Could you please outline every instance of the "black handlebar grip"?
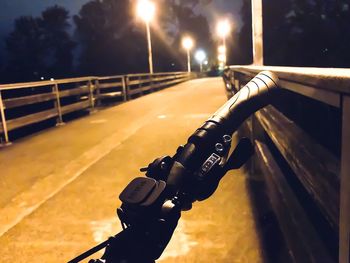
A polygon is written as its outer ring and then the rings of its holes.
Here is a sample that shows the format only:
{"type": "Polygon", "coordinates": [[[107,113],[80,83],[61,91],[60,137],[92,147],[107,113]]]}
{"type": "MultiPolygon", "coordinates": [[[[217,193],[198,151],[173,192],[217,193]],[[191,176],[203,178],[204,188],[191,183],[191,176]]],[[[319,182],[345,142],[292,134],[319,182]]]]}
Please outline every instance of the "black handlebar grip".
{"type": "Polygon", "coordinates": [[[279,90],[277,85],[278,81],[278,77],[273,73],[268,71],[263,71],[256,76],[246,85],[241,89],[198,129],[191,136],[180,154],[175,158],[175,164],[170,171],[167,182],[171,195],[181,188],[186,177],[186,171],[191,170],[195,170],[210,153],[212,144],[225,134],[233,134],[244,121],[252,114],[272,102],[275,93],[279,90]]]}
{"type": "Polygon", "coordinates": [[[216,111],[212,117],[207,120],[209,122],[213,122],[223,126],[222,128],[226,134],[232,134],[241,124],[245,120],[252,114],[270,103],[272,99],[272,93],[278,90],[277,86],[278,78],[274,73],[267,71],[263,71],[255,77],[228,101],[217,111],[216,111]]]}

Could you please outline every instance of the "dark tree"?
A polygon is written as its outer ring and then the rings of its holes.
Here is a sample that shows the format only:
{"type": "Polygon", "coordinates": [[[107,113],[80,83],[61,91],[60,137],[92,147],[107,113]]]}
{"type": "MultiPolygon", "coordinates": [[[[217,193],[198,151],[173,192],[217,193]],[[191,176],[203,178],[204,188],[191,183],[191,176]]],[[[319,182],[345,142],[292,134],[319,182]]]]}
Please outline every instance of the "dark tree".
{"type": "MultiPolygon", "coordinates": [[[[73,17],[77,27],[76,33],[82,48],[80,58],[80,69],[83,74],[95,74],[99,75],[114,74],[133,72],[148,72],[147,45],[145,27],[144,23],[135,19],[134,8],[134,2],[122,0],[104,0],[100,1],[94,0],[84,5],[77,16],[73,17]]],[[[185,68],[180,65],[185,63],[184,53],[180,49],[179,40],[181,36],[179,32],[191,32],[193,36],[197,39],[198,43],[203,43],[203,48],[210,48],[211,42],[209,27],[205,18],[199,15],[195,15],[191,6],[198,4],[198,0],[190,1],[160,1],[158,4],[158,11],[156,20],[151,24],[154,68],[156,72],[163,71],[180,70],[185,68]]]]}
{"type": "Polygon", "coordinates": [[[40,80],[41,75],[46,78],[56,77],[65,77],[71,74],[73,57],[72,52],[74,45],[67,31],[69,26],[68,21],[68,11],[61,7],[55,6],[45,10],[40,17],[36,18],[30,17],[21,17],[15,20],[15,27],[12,33],[6,38],[6,47],[8,58],[6,69],[6,81],[27,81],[40,80]]]}
{"type": "Polygon", "coordinates": [[[113,74],[136,71],[143,71],[147,65],[147,53],[144,32],[136,31],[133,22],[133,17],[130,1],[110,0],[100,1],[96,0],[87,3],[83,6],[78,15],[73,18],[77,26],[76,33],[82,48],[80,59],[80,69],[83,74],[95,74],[100,75],[113,74]]]}
{"type": "Polygon", "coordinates": [[[204,5],[209,4],[211,0],[204,1],[196,0],[187,1],[183,0],[179,1],[173,0],[167,0],[162,3],[161,9],[166,11],[162,12],[161,20],[163,25],[163,30],[168,33],[168,38],[173,40],[172,44],[172,48],[179,51],[175,55],[177,60],[182,66],[183,71],[186,67],[186,53],[182,50],[181,41],[182,36],[187,34],[193,37],[196,43],[196,47],[204,49],[210,58],[216,55],[213,41],[207,19],[203,15],[194,13],[196,12],[194,11],[199,4],[204,5]]]}
{"type": "Polygon", "coordinates": [[[70,27],[69,21],[69,14],[67,10],[63,8],[58,6],[54,6],[47,9],[43,12],[40,21],[40,25],[43,31],[43,37],[48,55],[46,60],[48,65],[47,71],[50,76],[59,77],[67,77],[72,74],[73,68],[73,48],[75,47],[75,43],[72,41],[68,31],[70,27]]]}
{"type": "Polygon", "coordinates": [[[279,0],[267,1],[263,1],[264,23],[264,42],[265,64],[272,65],[307,66],[326,67],[349,67],[350,63],[350,53],[348,50],[350,43],[350,33],[348,29],[350,21],[350,5],[348,1],[344,0],[337,1],[307,0],[279,0]]]}
{"type": "Polygon", "coordinates": [[[232,33],[231,44],[229,49],[228,58],[228,64],[234,64],[239,65],[250,64],[253,62],[252,45],[252,17],[251,4],[251,0],[243,0],[242,6],[240,11],[241,17],[243,24],[239,32],[235,31],[232,33]]]}
{"type": "Polygon", "coordinates": [[[350,67],[350,53],[348,50],[350,43],[350,34],[349,30],[350,16],[349,2],[344,0],[334,1],[322,1],[318,0],[310,1],[293,0],[293,12],[290,16],[289,23],[292,28],[291,37],[292,42],[295,46],[295,54],[302,58],[294,63],[298,65],[302,64],[309,66],[342,67],[350,67]]]}
{"type": "Polygon", "coordinates": [[[40,29],[40,22],[38,18],[28,17],[21,17],[15,20],[15,30],[6,38],[6,47],[8,55],[8,64],[6,69],[7,75],[6,80],[13,81],[23,81],[38,80],[40,76],[46,72],[44,59],[46,55],[43,39],[43,32],[41,27],[40,29]]]}
{"type": "Polygon", "coordinates": [[[265,0],[263,3],[263,18],[264,52],[264,63],[267,65],[288,65],[288,63],[291,63],[289,54],[292,48],[290,45],[291,26],[288,22],[288,16],[292,11],[291,4],[291,0],[275,0],[269,1],[265,0]]]}

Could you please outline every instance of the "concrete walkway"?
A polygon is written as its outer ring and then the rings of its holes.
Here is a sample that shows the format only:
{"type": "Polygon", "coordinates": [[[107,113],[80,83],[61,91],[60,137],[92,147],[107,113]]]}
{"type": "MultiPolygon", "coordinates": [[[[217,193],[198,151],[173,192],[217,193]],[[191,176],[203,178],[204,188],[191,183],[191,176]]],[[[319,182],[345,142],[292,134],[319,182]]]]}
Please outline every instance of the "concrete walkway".
{"type": "MultiPolygon", "coordinates": [[[[138,169],[146,165],[157,157],[174,153],[178,145],[184,144],[191,133],[226,101],[222,79],[216,78],[195,80],[101,111],[69,123],[64,126],[50,129],[16,142],[11,146],[0,150],[0,262],[46,262],[65,262],[104,239],[120,230],[120,225],[114,211],[120,204],[118,196],[121,191],[132,178],[140,175],[138,169]]],[[[234,174],[230,173],[223,180],[216,194],[204,202],[196,203],[191,211],[184,213],[172,241],[159,262],[263,262],[262,250],[257,234],[251,202],[247,188],[248,181],[241,170],[234,174]]]]}

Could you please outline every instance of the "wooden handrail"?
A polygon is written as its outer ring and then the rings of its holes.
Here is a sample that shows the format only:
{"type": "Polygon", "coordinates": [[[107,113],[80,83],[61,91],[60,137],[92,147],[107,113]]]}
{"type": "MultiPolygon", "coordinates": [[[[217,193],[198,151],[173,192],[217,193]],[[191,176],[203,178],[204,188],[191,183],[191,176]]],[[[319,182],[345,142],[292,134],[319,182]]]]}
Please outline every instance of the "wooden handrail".
{"type": "MultiPolygon", "coordinates": [[[[350,263],[350,257],[350,163],[350,69],[258,66],[231,66],[225,71],[224,79],[229,96],[240,90],[243,85],[260,71],[269,70],[278,75],[280,88],[286,90],[285,97],[281,97],[281,103],[276,102],[279,108],[268,107],[255,114],[248,123],[246,130],[250,130],[249,136],[257,142],[258,156],[256,160],[262,168],[264,174],[268,174],[265,179],[273,198],[275,212],[284,218],[285,222],[281,222],[281,226],[287,222],[288,228],[294,228],[294,232],[289,230],[287,235],[296,235],[304,226],[298,225],[297,220],[303,221],[304,215],[299,218],[294,217],[294,222],[289,221],[288,213],[276,210],[287,209],[289,199],[300,213],[309,213],[302,202],[295,206],[296,198],[290,199],[290,190],[286,190],[286,183],[295,180],[299,182],[298,184],[319,209],[319,215],[324,218],[321,222],[328,222],[329,229],[317,227],[322,237],[322,231],[331,231],[323,233],[323,239],[339,238],[339,262],[350,263]],[[313,138],[310,131],[306,132],[292,119],[306,114],[309,106],[329,114],[322,117],[321,112],[316,112],[315,117],[320,118],[322,125],[327,117],[330,121],[328,125],[339,131],[328,134],[342,146],[331,151],[320,145],[320,138],[313,138]],[[292,118],[286,116],[280,110],[285,110],[292,118]],[[269,182],[274,178],[283,178],[277,181],[269,182]],[[298,103],[307,106],[302,108],[298,107],[298,103]],[[332,238],[326,235],[333,233],[332,238]],[[274,154],[269,154],[270,149],[274,154]],[[288,97],[294,104],[289,102],[288,97]],[[269,169],[264,168],[267,164],[269,169]],[[275,197],[278,191],[278,198],[275,197]]],[[[303,252],[292,250],[304,248],[296,244],[290,244],[291,253],[302,255],[303,252]]],[[[326,245],[332,250],[333,257],[337,249],[333,250],[334,243],[326,245]]],[[[253,165],[253,174],[259,165],[253,165]]],[[[311,236],[305,236],[306,241],[311,236]]],[[[290,188],[296,190],[295,185],[290,188]]],[[[311,234],[305,231],[305,235],[311,234]]],[[[318,253],[314,249],[312,253],[318,253]]],[[[303,242],[297,240],[293,242],[303,242]]]]}
{"type": "Polygon", "coordinates": [[[195,76],[186,72],[165,72],[163,73],[156,73],[151,75],[146,73],[97,77],[93,76],[74,78],[60,79],[47,81],[5,84],[0,84],[0,111],[1,115],[0,124],[0,137],[2,133],[5,139],[0,141],[0,145],[3,141],[9,144],[9,139],[8,132],[29,125],[57,117],[57,124],[63,124],[63,115],[73,112],[87,109],[91,110],[100,105],[102,101],[125,101],[135,96],[139,96],[146,92],[154,91],[189,79],[195,76]],[[30,114],[24,110],[20,112],[21,107],[27,108],[31,108],[30,114]],[[14,114],[5,114],[12,110],[14,114]]]}

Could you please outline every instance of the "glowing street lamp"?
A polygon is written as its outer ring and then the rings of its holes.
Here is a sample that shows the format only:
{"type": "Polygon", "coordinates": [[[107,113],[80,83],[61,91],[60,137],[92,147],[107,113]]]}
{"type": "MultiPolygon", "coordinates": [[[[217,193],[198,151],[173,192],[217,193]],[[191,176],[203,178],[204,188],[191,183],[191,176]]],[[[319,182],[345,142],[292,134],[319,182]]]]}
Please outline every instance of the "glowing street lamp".
{"type": "Polygon", "coordinates": [[[225,54],[226,52],[226,47],[224,45],[220,45],[218,48],[218,53],[221,54],[225,54]]]}
{"type": "Polygon", "coordinates": [[[150,27],[150,23],[153,19],[155,15],[156,10],[156,6],[155,5],[152,1],[148,0],[139,0],[137,4],[136,12],[138,17],[140,18],[145,22],[147,34],[148,50],[148,54],[149,66],[150,74],[153,74],[153,60],[152,49],[151,38],[150,27]]]}
{"type": "Polygon", "coordinates": [[[219,53],[221,54],[223,54],[225,55],[225,59],[224,63],[226,63],[226,58],[227,54],[226,50],[226,39],[231,30],[231,26],[229,21],[228,19],[224,19],[224,20],[219,21],[217,25],[217,33],[220,38],[222,38],[223,42],[223,45],[218,48],[221,49],[222,52],[221,53],[219,49],[219,53]]]}
{"type": "Polygon", "coordinates": [[[195,54],[195,58],[200,65],[200,72],[202,72],[203,64],[203,63],[206,58],[207,57],[205,52],[202,50],[197,50],[195,54]]]}
{"type": "Polygon", "coordinates": [[[186,50],[187,54],[187,60],[188,68],[188,72],[191,72],[191,65],[190,56],[190,52],[194,45],[194,42],[192,38],[187,36],[182,39],[182,45],[185,50],[186,50]]]}
{"type": "Polygon", "coordinates": [[[225,63],[226,59],[226,58],[225,54],[219,54],[218,57],[219,62],[221,63],[225,63]]]}

